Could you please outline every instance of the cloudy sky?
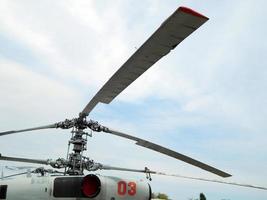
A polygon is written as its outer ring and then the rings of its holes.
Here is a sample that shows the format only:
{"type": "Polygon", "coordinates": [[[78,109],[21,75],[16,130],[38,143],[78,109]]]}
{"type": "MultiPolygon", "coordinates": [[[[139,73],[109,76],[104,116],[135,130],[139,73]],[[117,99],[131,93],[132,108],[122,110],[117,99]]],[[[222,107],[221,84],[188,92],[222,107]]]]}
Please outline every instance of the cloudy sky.
{"type": "MultiPolygon", "coordinates": [[[[267,46],[266,37],[267,33],[266,0],[218,1],[206,0],[200,1],[148,0],[136,1],[132,0],[96,1],[83,0],[69,1],[36,1],[32,0],[18,1],[0,0],[0,89],[1,93],[0,104],[0,130],[16,129],[49,124],[76,116],[113,73],[117,70],[172,12],[180,6],[187,6],[207,16],[211,19],[184,41],[173,51],[156,64],[121,94],[109,105],[99,104],[89,117],[106,125],[154,142],[195,158],[233,174],[229,181],[267,186],[267,146],[266,124],[267,114],[267,62],[266,58],[267,46]]],[[[99,133],[95,133],[88,143],[87,155],[99,162],[123,167],[140,168],[148,167],[154,170],[222,180],[211,174],[181,162],[135,145],[127,140],[99,133]]],[[[0,153],[9,156],[18,156],[42,159],[64,157],[70,132],[60,130],[47,130],[2,137],[0,141],[0,153]]],[[[166,192],[173,199],[186,199],[197,196],[203,191],[209,199],[267,199],[267,192],[263,191],[201,182],[154,176],[151,184],[154,192],[166,192]]],[[[114,172],[112,175],[141,179],[144,175],[114,172]]],[[[2,166],[10,163],[0,162],[2,166]]]]}

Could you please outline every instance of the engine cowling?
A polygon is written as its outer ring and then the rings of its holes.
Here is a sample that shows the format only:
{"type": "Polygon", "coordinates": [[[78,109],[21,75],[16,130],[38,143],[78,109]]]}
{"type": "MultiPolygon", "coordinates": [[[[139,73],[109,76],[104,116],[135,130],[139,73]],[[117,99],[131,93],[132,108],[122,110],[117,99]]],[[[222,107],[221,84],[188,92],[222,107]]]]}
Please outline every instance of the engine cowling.
{"type": "Polygon", "coordinates": [[[151,189],[149,184],[143,181],[131,180],[116,177],[102,176],[91,174],[84,176],[72,176],[56,177],[53,181],[53,199],[62,198],[82,198],[96,200],[121,200],[125,199],[130,200],[151,200],[151,189]]]}

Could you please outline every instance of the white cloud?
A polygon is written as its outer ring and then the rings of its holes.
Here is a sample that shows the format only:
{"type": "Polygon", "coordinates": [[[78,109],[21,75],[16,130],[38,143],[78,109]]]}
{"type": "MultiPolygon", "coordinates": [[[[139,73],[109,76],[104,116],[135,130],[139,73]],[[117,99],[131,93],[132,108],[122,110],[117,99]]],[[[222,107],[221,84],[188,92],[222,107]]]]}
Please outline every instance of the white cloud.
{"type": "Polygon", "coordinates": [[[8,1],[4,1],[1,7],[1,30],[12,38],[28,47],[32,52],[40,61],[49,66],[52,74],[56,74],[60,78],[71,78],[93,86],[101,84],[121,65],[120,59],[126,57],[128,52],[125,45],[125,41],[122,40],[126,34],[121,27],[123,23],[123,19],[120,15],[120,8],[111,4],[102,14],[96,12],[96,6],[94,2],[76,1],[75,2],[69,1],[68,3],[58,2],[51,8],[51,2],[42,2],[41,6],[34,3],[28,4],[17,4],[8,1]],[[50,15],[47,16],[46,10],[50,10],[50,15]]]}
{"type": "MultiPolygon", "coordinates": [[[[6,116],[12,118],[12,113],[19,113],[20,116],[29,117],[40,116],[41,120],[48,117],[54,118],[53,117],[58,116],[64,117],[64,114],[70,114],[67,112],[73,112],[78,106],[76,105],[80,102],[79,93],[73,89],[75,88],[68,87],[57,81],[47,77],[31,71],[24,66],[18,63],[8,60],[0,59],[0,74],[1,84],[0,88],[2,96],[0,105],[1,109],[10,114],[10,116],[6,116]]],[[[1,116],[3,119],[5,116],[1,116]]]]}
{"type": "Polygon", "coordinates": [[[46,35],[43,34],[39,32],[34,31],[31,26],[32,24],[24,22],[22,17],[21,17],[17,15],[19,14],[14,11],[18,10],[19,6],[9,1],[1,1],[0,15],[1,17],[0,24],[1,22],[1,30],[8,33],[10,37],[16,38],[16,40],[18,40],[26,45],[27,45],[36,50],[42,52],[46,52],[52,54],[52,53],[56,53],[53,47],[51,39],[46,35]]]}

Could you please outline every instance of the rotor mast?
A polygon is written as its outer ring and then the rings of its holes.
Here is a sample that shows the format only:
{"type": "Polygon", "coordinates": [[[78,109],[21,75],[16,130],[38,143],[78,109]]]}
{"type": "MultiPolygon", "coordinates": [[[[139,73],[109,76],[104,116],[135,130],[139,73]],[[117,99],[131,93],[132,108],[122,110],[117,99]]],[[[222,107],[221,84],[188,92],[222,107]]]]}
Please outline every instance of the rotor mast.
{"type": "Polygon", "coordinates": [[[98,132],[102,131],[106,131],[109,129],[105,127],[100,125],[95,121],[91,120],[87,121],[86,118],[89,115],[85,113],[80,113],[78,118],[75,118],[71,120],[66,119],[66,120],[60,123],[58,123],[58,128],[68,128],[72,127],[73,128],[72,132],[72,136],[69,141],[69,144],[72,145],[72,152],[68,151],[66,163],[68,163],[69,164],[65,165],[66,172],[64,173],[71,175],[83,175],[84,173],[83,174],[84,169],[88,170],[89,171],[94,171],[100,168],[101,168],[101,164],[95,162],[89,158],[84,156],[83,152],[87,150],[87,137],[92,135],[84,131],[84,129],[88,128],[94,131],[98,132]]]}
{"type": "Polygon", "coordinates": [[[83,171],[86,164],[90,159],[83,156],[83,152],[87,150],[87,139],[88,133],[83,130],[88,127],[84,124],[86,124],[86,115],[82,114],[80,114],[79,118],[75,119],[74,120],[73,128],[72,132],[72,136],[69,141],[69,146],[71,143],[72,147],[72,153],[71,151],[70,153],[68,148],[67,156],[68,166],[66,166],[66,172],[64,173],[71,175],[83,175],[83,171]]]}
{"type": "Polygon", "coordinates": [[[73,134],[70,140],[69,139],[69,143],[73,145],[73,148],[71,153],[68,152],[67,158],[69,162],[69,164],[67,167],[67,174],[74,175],[78,174],[81,175],[83,174],[83,151],[87,150],[86,149],[87,143],[87,138],[86,138],[83,136],[88,134],[81,129],[74,128],[74,129],[72,132],[73,134]]]}

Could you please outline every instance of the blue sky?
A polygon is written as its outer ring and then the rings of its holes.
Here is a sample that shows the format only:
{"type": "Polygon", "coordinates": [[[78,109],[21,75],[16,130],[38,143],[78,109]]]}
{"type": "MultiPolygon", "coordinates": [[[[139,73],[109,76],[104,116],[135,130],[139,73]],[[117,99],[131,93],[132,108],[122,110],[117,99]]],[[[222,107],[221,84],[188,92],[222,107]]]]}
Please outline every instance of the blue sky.
{"type": "MultiPolygon", "coordinates": [[[[106,125],[152,141],[210,164],[234,175],[227,180],[266,186],[267,147],[266,124],[267,112],[266,103],[267,95],[266,26],[266,1],[214,1],[210,0],[196,1],[152,0],[134,1],[79,1],[10,1],[0,0],[0,89],[1,93],[0,106],[0,130],[16,129],[52,123],[76,116],[104,83],[178,6],[187,6],[205,15],[211,19],[154,66],[122,93],[109,105],[98,105],[90,117],[106,125]]],[[[139,147],[129,141],[103,134],[95,133],[93,138],[88,142],[88,155],[100,162],[120,166],[140,168],[146,166],[155,170],[214,179],[218,177],[181,162],[139,147]]],[[[65,155],[67,142],[70,135],[68,131],[56,130],[49,130],[2,137],[0,141],[0,152],[5,155],[38,158],[57,158],[65,155]]],[[[257,190],[163,177],[154,176],[151,184],[154,191],[165,192],[173,199],[186,199],[197,196],[203,191],[209,199],[267,199],[267,192],[257,190]]],[[[112,175],[138,178],[144,178],[143,175],[114,172],[112,175]]],[[[1,165],[8,164],[1,161],[1,165]]]]}

